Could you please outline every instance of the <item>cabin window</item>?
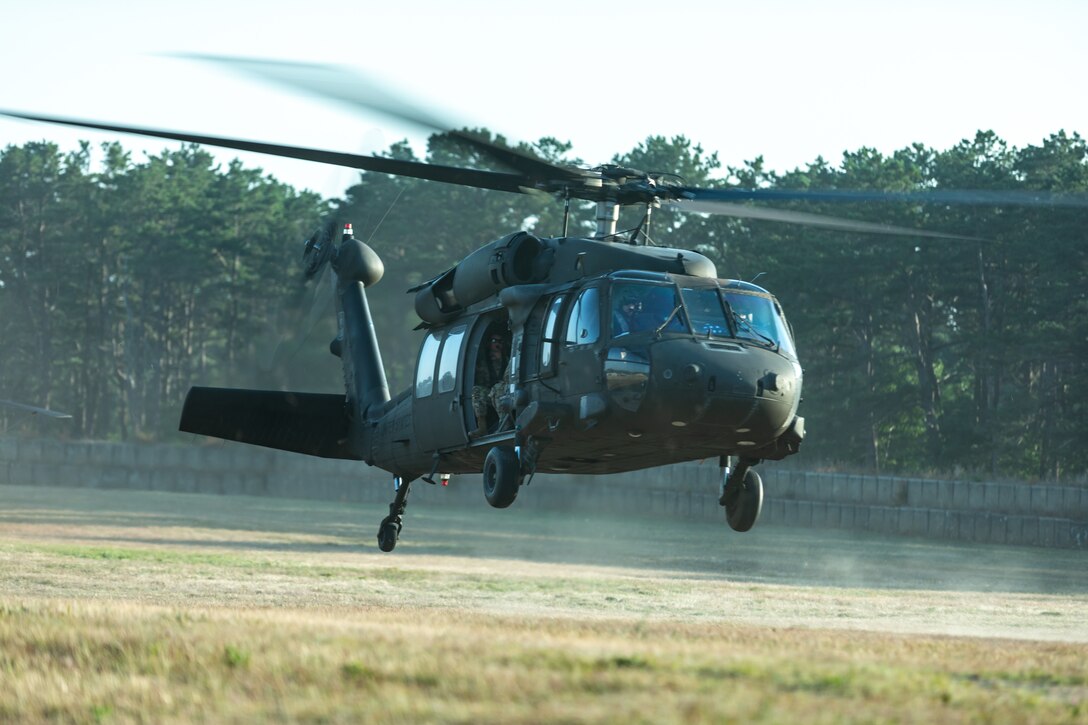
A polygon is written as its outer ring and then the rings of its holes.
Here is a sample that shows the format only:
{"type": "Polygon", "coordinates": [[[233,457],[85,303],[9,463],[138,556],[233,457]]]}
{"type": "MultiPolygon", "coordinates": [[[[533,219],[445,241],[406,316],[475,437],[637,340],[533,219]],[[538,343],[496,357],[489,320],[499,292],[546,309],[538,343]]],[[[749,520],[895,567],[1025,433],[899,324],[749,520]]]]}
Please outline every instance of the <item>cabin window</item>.
{"type": "Polygon", "coordinates": [[[463,325],[451,330],[448,334],[443,345],[439,366],[438,381],[438,390],[439,394],[450,392],[454,390],[456,381],[457,362],[466,327],[463,325]]]}
{"type": "Polygon", "coordinates": [[[600,333],[599,296],[597,287],[592,287],[583,291],[579,296],[572,307],[565,337],[566,344],[571,346],[588,344],[598,341],[600,333]]]}
{"type": "Polygon", "coordinates": [[[434,373],[441,339],[439,333],[432,333],[423,341],[417,366],[416,389],[416,398],[428,397],[433,391],[434,373]]]}
{"type": "Polygon", "coordinates": [[[551,302],[545,317],[541,347],[541,374],[551,368],[553,357],[555,337],[559,316],[565,297],[561,295],[554,298],[551,302]]]}

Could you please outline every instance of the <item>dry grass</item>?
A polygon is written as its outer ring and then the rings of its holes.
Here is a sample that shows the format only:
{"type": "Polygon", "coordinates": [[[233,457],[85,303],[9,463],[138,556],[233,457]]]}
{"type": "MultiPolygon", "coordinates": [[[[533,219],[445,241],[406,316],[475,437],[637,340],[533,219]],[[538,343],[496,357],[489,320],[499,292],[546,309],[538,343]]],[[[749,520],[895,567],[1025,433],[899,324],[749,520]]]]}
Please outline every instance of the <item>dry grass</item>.
{"type": "Polygon", "coordinates": [[[242,720],[246,719],[488,722],[593,721],[644,722],[803,719],[807,721],[1085,721],[1088,690],[1082,645],[799,629],[739,628],[730,625],[483,615],[457,608],[335,609],[168,608],[128,603],[34,601],[0,607],[0,638],[5,686],[0,701],[0,720],[242,720]]]}
{"type": "MultiPolygon", "coordinates": [[[[553,537],[558,522],[510,517],[504,527],[488,512],[410,513],[432,543],[410,538],[391,556],[377,554],[369,540],[376,510],[327,504],[84,491],[64,493],[0,486],[0,721],[156,722],[163,721],[573,722],[874,721],[1088,722],[1088,624],[1079,558],[1041,558],[1072,590],[1039,594],[1016,586],[989,592],[894,587],[764,581],[699,566],[665,569],[634,566],[669,538],[647,522],[606,534],[632,556],[616,565],[584,561],[575,549],[551,560],[524,561],[503,555],[516,542],[553,537]],[[492,543],[475,552],[463,549],[472,527],[491,530],[492,543]],[[979,632],[985,637],[950,636],[944,632],[979,632]]],[[[672,548],[658,558],[695,556],[696,550],[672,548]]],[[[877,567],[862,556],[851,576],[877,567]]],[[[932,564],[941,549],[923,549],[918,556],[932,564]]],[[[766,543],[767,555],[784,562],[783,552],[766,543]]],[[[779,546],[790,542],[789,532],[773,532],[779,546]]],[[[824,551],[844,546],[830,538],[824,551]]]]}

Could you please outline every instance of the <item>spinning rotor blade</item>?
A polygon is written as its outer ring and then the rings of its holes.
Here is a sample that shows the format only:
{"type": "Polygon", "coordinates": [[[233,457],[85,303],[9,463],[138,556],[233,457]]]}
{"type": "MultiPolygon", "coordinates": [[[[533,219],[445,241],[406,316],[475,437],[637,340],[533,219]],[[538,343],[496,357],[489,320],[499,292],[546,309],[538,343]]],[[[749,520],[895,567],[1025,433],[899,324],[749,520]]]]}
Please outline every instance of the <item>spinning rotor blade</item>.
{"type": "Polygon", "coordinates": [[[533,188],[535,180],[520,174],[486,171],[385,158],[234,139],[120,125],[105,124],[69,118],[44,116],[1,110],[0,115],[28,120],[122,133],[126,133],[292,158],[340,166],[478,188],[527,194],[533,188]]]}
{"type": "Polygon", "coordinates": [[[66,413],[55,411],[45,408],[38,407],[7,400],[0,400],[0,405],[18,409],[36,415],[40,414],[49,417],[60,419],[69,419],[73,416],[66,413]]]}
{"type": "Polygon", "coordinates": [[[330,217],[323,220],[317,230],[306,240],[302,257],[302,272],[299,293],[309,286],[309,291],[304,293],[306,300],[298,307],[306,307],[308,311],[304,320],[295,327],[294,335],[283,332],[277,334],[272,328],[271,344],[266,348],[270,351],[261,358],[262,369],[267,372],[276,368],[284,362],[292,361],[316,327],[321,317],[331,308],[336,288],[336,278],[330,264],[336,249],[336,233],[341,224],[334,218],[330,217]]]}
{"type": "Polygon", "coordinates": [[[483,157],[513,170],[498,172],[212,136],[37,115],[0,110],[0,114],[23,119],[215,146],[476,188],[517,193],[547,192],[575,199],[624,205],[658,203],[676,210],[764,220],[843,231],[976,241],[980,238],[738,203],[751,201],[874,202],[1088,207],[1088,194],[1039,192],[938,190],[919,192],[894,192],[858,190],[711,189],[665,184],[643,172],[606,165],[590,171],[560,166],[484,140],[464,131],[452,131],[449,123],[351,69],[337,66],[190,54],[178,57],[212,63],[355,108],[373,111],[446,135],[468,146],[483,157]]]}
{"type": "Polygon", "coordinates": [[[938,190],[914,192],[901,192],[870,190],[855,190],[723,189],[681,188],[677,192],[683,197],[701,201],[737,202],[742,201],[794,201],[847,203],[852,202],[898,202],[967,205],[1088,207],[1088,193],[1062,193],[1038,191],[946,190],[938,190]]]}
{"type": "Polygon", "coordinates": [[[374,81],[350,69],[330,65],[203,54],[176,54],[178,58],[201,61],[233,69],[265,81],[272,81],[322,98],[336,100],[358,108],[377,111],[433,130],[446,131],[446,124],[437,117],[403,99],[374,81]]]}
{"type": "Polygon", "coordinates": [[[452,130],[455,125],[437,117],[383,87],[378,83],[348,68],[329,65],[298,63],[197,54],[179,56],[229,67],[260,79],[270,81],[326,99],[335,100],[356,109],[379,112],[393,118],[409,122],[435,132],[447,134],[495,161],[535,179],[552,181],[581,179],[583,175],[576,170],[555,165],[520,152],[489,143],[464,132],[452,130]]]}
{"type": "Polygon", "coordinates": [[[277,333],[273,331],[269,338],[260,361],[261,369],[266,373],[291,363],[309,339],[321,320],[332,308],[336,287],[336,278],[330,267],[325,266],[311,282],[313,289],[305,295],[309,300],[303,303],[307,309],[306,316],[297,327],[294,333],[289,334],[285,332],[277,333]]]}
{"type": "Polygon", "coordinates": [[[771,221],[850,232],[951,239],[966,241],[989,241],[982,238],[936,232],[884,224],[859,221],[796,211],[743,205],[714,200],[687,200],[679,199],[661,205],[676,211],[715,214],[741,218],[771,221]]]}

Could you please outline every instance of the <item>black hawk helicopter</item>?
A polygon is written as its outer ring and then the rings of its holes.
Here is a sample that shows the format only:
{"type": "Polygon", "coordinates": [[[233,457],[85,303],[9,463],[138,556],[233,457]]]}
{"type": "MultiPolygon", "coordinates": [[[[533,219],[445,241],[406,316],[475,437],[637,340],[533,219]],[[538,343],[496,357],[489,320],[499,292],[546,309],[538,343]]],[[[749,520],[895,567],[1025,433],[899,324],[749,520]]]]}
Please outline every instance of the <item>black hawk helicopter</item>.
{"type": "MultiPolygon", "coordinates": [[[[341,230],[324,224],[304,245],[304,267],[311,278],[330,267],[336,279],[338,333],[329,348],[342,362],[346,395],[193,387],[186,398],[180,424],[182,431],[322,457],[365,461],[392,474],[396,495],[378,531],[379,548],[391,552],[398,541],[411,484],[420,479],[432,484],[453,474],[482,473],[485,499],[494,507],[509,507],[535,473],[615,473],[717,456],[721,469],[720,500],[730,527],[743,533],[756,524],[764,492],[755,464],[796,454],[805,436],[804,418],[797,414],[804,375],[782,307],[769,291],[752,283],[720,277],[713,262],[697,252],[648,245],[651,214],[659,208],[772,220],[849,231],[957,239],[974,238],[747,205],[750,200],[883,201],[921,200],[948,203],[1025,203],[1024,199],[983,192],[890,193],[849,191],[795,192],[689,187],[666,175],[609,165],[588,169],[562,167],[455,131],[450,134],[511,171],[497,172],[15,112],[1,112],[19,118],[224,147],[497,191],[552,194],[565,204],[564,231],[557,238],[516,231],[483,245],[451,268],[412,290],[423,336],[415,366],[414,385],[391,396],[365,291],[382,278],[384,266],[373,249],[353,236],[350,223],[341,230]],[[596,203],[596,233],[590,238],[567,235],[571,199],[596,203]],[[632,231],[616,232],[620,207],[640,206],[644,218],[632,231]]],[[[439,129],[442,124],[338,68],[217,58],[264,77],[439,129]]]]}

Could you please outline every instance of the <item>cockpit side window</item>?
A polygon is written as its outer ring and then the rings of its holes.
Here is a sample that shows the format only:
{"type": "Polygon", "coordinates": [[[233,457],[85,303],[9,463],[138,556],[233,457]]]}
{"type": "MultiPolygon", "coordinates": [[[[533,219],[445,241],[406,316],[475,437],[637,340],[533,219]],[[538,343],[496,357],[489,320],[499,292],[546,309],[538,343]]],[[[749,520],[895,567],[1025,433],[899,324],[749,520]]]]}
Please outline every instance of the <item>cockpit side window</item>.
{"type": "Polygon", "coordinates": [[[569,346],[590,344],[596,342],[600,336],[599,296],[598,288],[592,287],[582,291],[573,305],[570,314],[565,337],[565,343],[569,346]]]}
{"type": "Polygon", "coordinates": [[[566,295],[557,295],[550,303],[544,319],[543,333],[541,342],[540,365],[540,374],[544,375],[551,371],[554,358],[554,348],[559,317],[566,295]]]}
{"type": "Polygon", "coordinates": [[[791,335],[779,307],[769,298],[757,295],[734,292],[724,292],[724,298],[732,312],[737,337],[776,346],[785,353],[795,354],[791,335]]]}

